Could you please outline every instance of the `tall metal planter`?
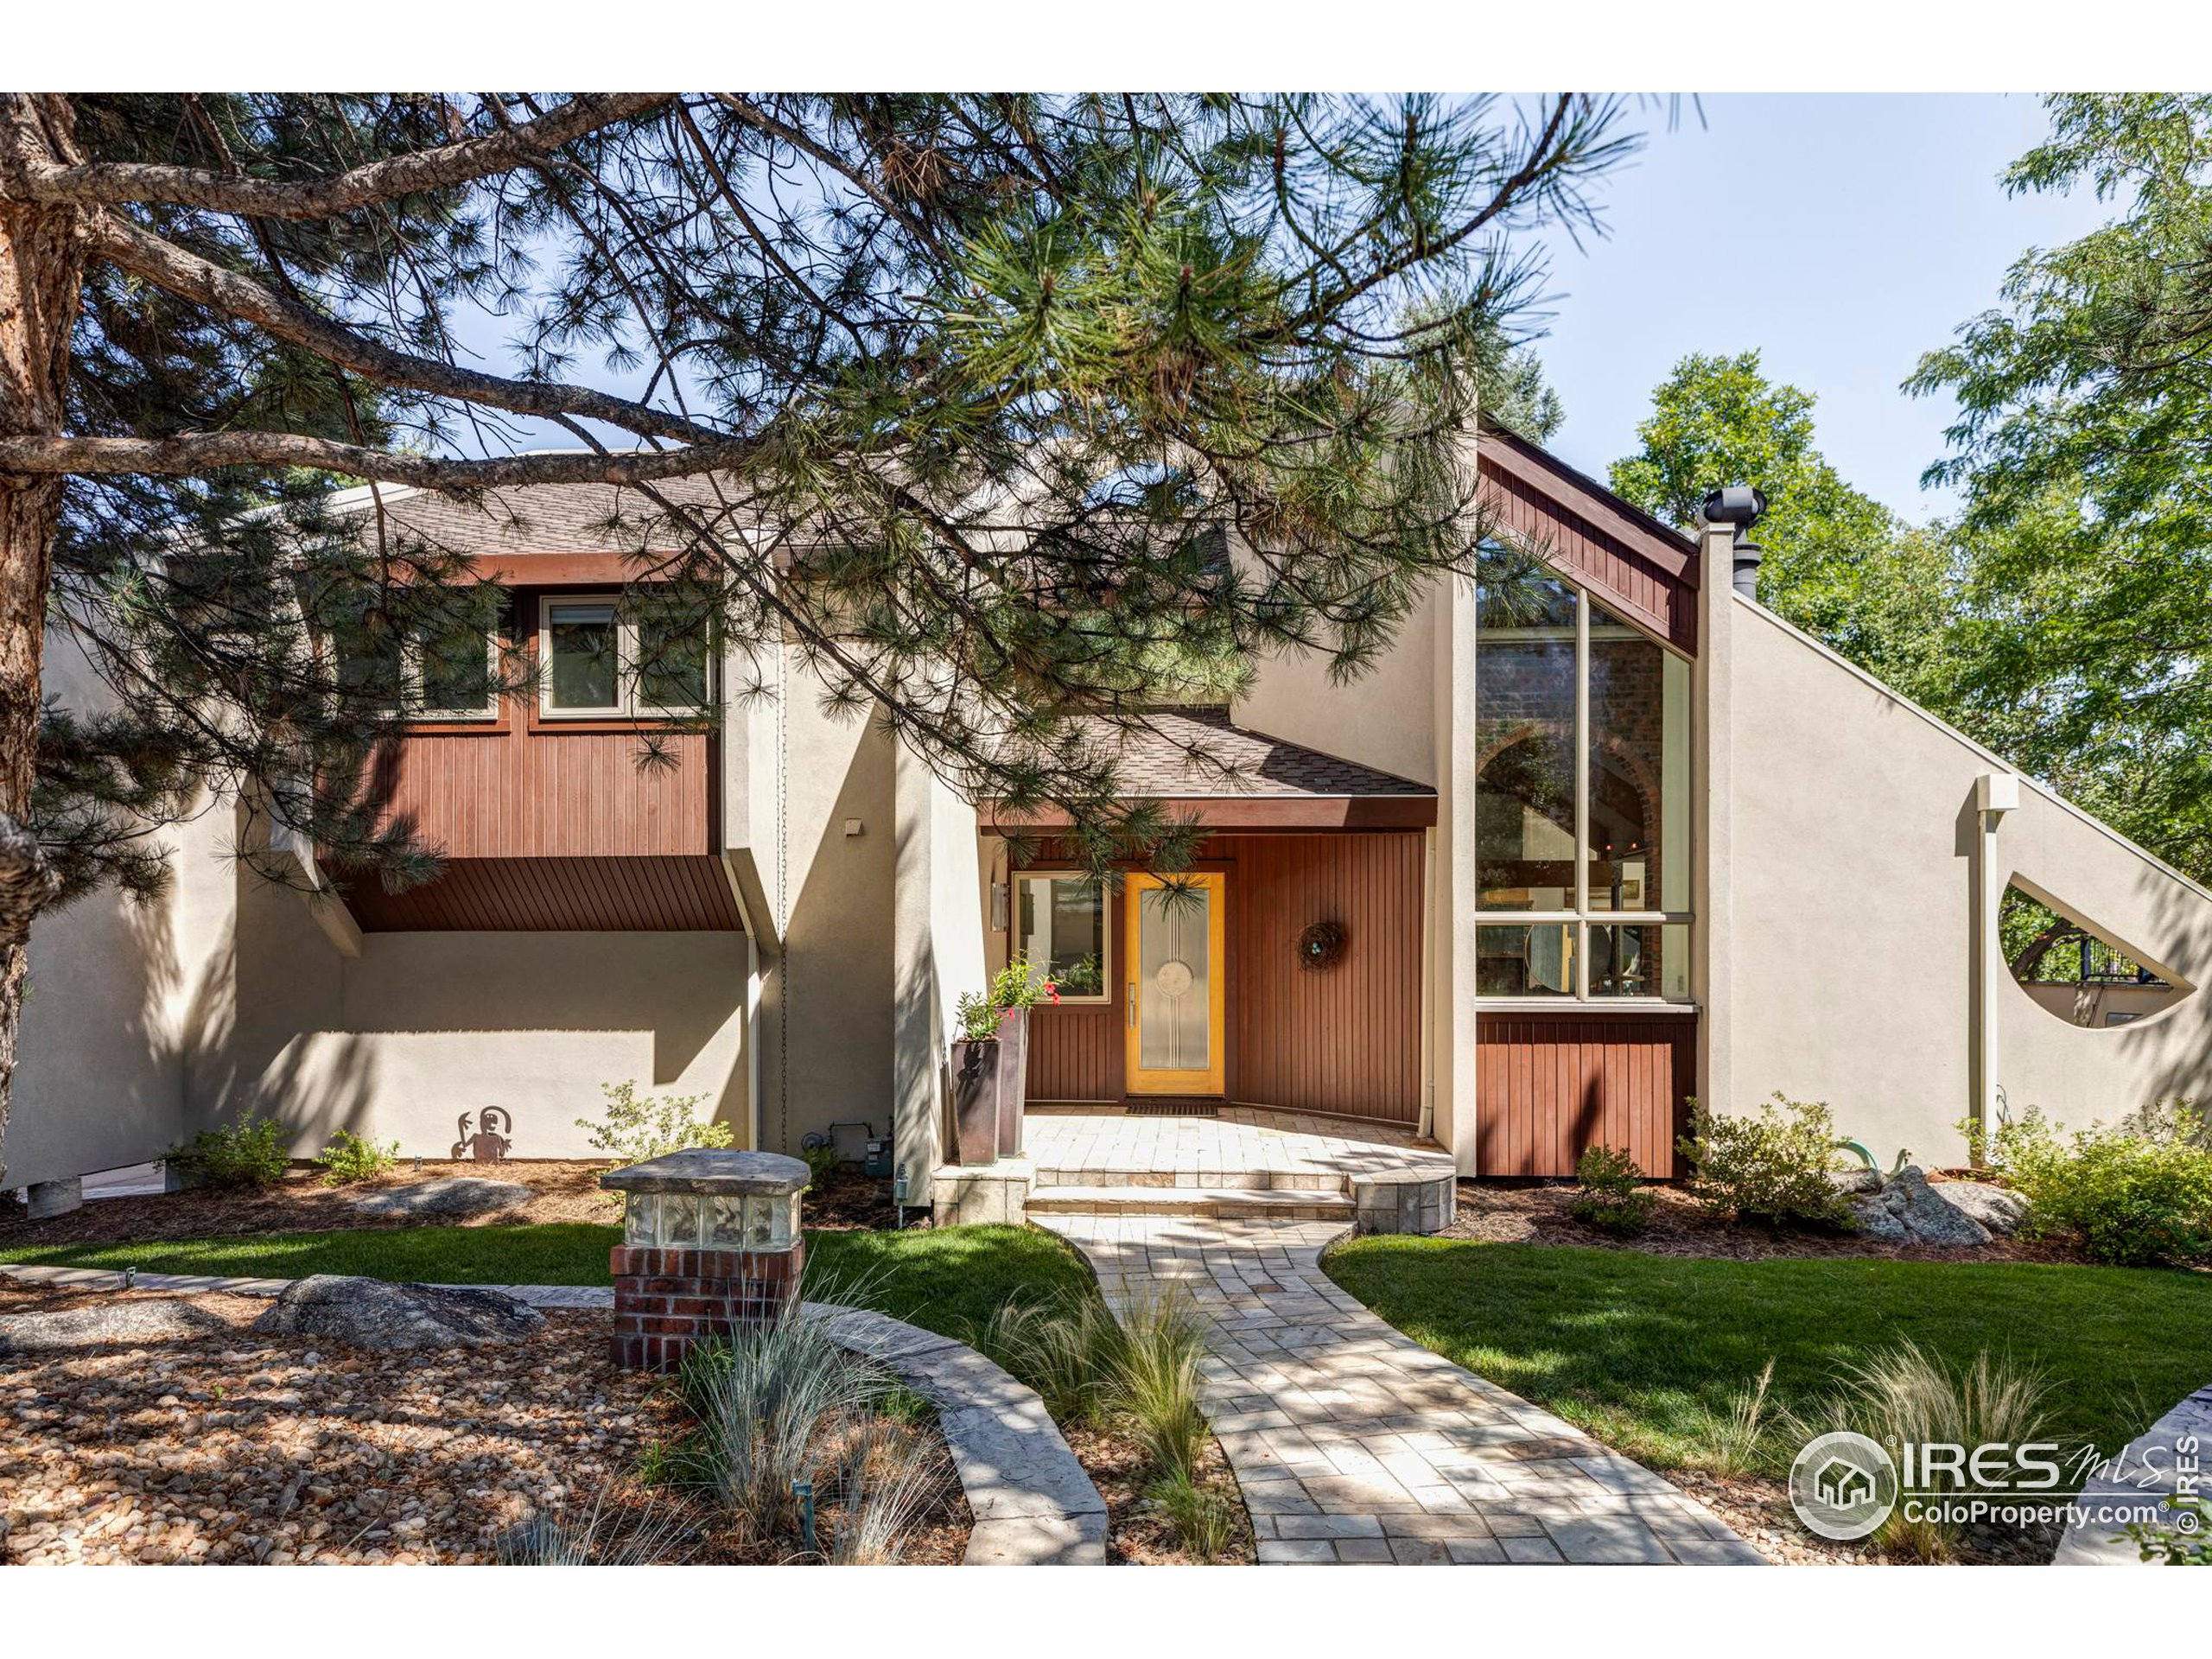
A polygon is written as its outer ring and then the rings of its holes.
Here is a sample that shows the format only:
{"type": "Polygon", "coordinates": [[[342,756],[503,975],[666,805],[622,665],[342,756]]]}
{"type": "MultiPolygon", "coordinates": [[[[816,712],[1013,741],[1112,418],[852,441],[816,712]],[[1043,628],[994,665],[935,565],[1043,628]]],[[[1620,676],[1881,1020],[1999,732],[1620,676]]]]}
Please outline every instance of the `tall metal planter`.
{"type": "Polygon", "coordinates": [[[1019,1156],[1023,1146],[1029,1009],[1019,1007],[1007,1011],[999,1027],[998,1109],[996,1150],[999,1156],[1019,1156]]]}
{"type": "Polygon", "coordinates": [[[951,1090],[958,1163],[963,1166],[987,1166],[995,1162],[999,1153],[1003,1043],[995,1038],[976,1041],[963,1039],[950,1044],[951,1090]]]}

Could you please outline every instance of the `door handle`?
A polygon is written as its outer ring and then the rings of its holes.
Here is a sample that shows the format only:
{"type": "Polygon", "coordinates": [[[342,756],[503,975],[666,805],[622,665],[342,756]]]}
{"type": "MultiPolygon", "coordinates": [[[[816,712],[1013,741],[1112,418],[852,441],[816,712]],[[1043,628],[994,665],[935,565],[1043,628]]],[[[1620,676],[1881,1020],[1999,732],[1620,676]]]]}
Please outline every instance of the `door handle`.
{"type": "Polygon", "coordinates": [[[1133,1029],[1137,1025],[1137,982],[1128,982],[1128,1026],[1133,1029]]]}

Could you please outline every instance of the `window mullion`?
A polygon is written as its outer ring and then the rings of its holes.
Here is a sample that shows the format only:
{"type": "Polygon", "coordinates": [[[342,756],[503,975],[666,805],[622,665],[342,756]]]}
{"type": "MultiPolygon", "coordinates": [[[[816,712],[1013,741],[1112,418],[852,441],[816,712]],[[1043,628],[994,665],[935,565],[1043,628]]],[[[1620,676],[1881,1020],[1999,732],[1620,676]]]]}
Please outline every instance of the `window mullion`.
{"type": "Polygon", "coordinates": [[[1575,613],[1574,747],[1572,765],[1574,785],[1574,906],[1578,918],[1574,931],[1575,962],[1574,984],[1577,1001],[1589,1001],[1589,903],[1588,883],[1590,825],[1589,779],[1590,728],[1590,649],[1589,601],[1586,592],[1577,590],[1575,613]]]}

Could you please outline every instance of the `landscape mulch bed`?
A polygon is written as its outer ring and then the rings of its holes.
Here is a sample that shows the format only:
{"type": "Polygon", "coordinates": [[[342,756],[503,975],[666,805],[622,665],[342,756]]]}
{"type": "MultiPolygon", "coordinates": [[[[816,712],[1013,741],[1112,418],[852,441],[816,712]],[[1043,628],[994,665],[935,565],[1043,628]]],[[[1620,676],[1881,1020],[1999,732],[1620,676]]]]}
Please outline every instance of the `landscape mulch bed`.
{"type": "MultiPolygon", "coordinates": [[[[641,1452],[681,1432],[683,1409],[652,1378],[616,1370],[607,1359],[604,1315],[551,1311],[538,1336],[498,1347],[381,1354],[250,1331],[266,1300],[209,1294],[189,1300],[231,1327],[201,1337],[130,1339],[99,1347],[0,1357],[0,1561],[472,1562],[493,1560],[498,1539],[535,1513],[583,1516],[603,1501],[602,1537],[641,1523],[672,1529],[667,1559],[740,1564],[791,1560],[794,1546],[746,1540],[712,1505],[645,1487],[633,1475],[641,1452]]],[[[971,1522],[934,1424],[923,1424],[939,1462],[937,1503],[906,1555],[916,1562],[958,1562],[971,1522]]],[[[0,1314],[68,1309],[116,1294],[0,1286],[0,1314]]],[[[143,1293],[123,1299],[150,1304],[169,1300],[143,1293]]]]}
{"type": "MultiPolygon", "coordinates": [[[[264,1188],[204,1189],[92,1201],[66,1215],[40,1222],[28,1221],[18,1206],[0,1206],[0,1260],[12,1248],[221,1237],[254,1234],[410,1228],[429,1224],[430,1217],[378,1214],[359,1209],[354,1201],[365,1195],[441,1179],[471,1178],[518,1184],[530,1188],[529,1197],[507,1209],[475,1216],[438,1216],[439,1225],[505,1225],[562,1223],[613,1224],[620,1220],[620,1205],[597,1181],[611,1165],[605,1160],[535,1160],[489,1163],[426,1160],[418,1169],[410,1159],[386,1177],[335,1188],[323,1186],[317,1169],[295,1167],[276,1184],[264,1188]]],[[[820,1181],[804,1196],[804,1226],[829,1230],[887,1230],[894,1224],[889,1180],[864,1177],[856,1166],[845,1166],[820,1181]]],[[[907,1213],[926,1224],[926,1210],[907,1213]]]]}
{"type": "MultiPolygon", "coordinates": [[[[1155,1565],[1189,1564],[1198,1560],[1182,1545],[1173,1526],[1147,1499],[1155,1478],[1144,1452],[1133,1436],[1117,1428],[1061,1425],[1064,1436],[1109,1508],[1109,1563],[1155,1565]]],[[[1233,1520],[1230,1541],[1215,1564],[1250,1564],[1256,1560],[1251,1526],[1232,1472],[1217,1443],[1210,1439],[1198,1473],[1198,1484],[1225,1498],[1233,1520]]]]}
{"type": "Polygon", "coordinates": [[[1681,1188],[1654,1185],[1646,1189],[1656,1198],[1648,1230],[1634,1236],[1616,1236],[1574,1218],[1569,1211],[1579,1190],[1572,1182],[1490,1179],[1458,1182],[1456,1221],[1439,1236],[1491,1242],[1619,1249],[1656,1255],[1752,1260],[1776,1257],[1876,1257],[1898,1260],[2075,1262],[2082,1258],[2066,1241],[1998,1238],[1986,1246],[1941,1247],[1888,1242],[1841,1231],[1780,1230],[1750,1222],[1723,1219],[1709,1213],[1681,1188]]]}

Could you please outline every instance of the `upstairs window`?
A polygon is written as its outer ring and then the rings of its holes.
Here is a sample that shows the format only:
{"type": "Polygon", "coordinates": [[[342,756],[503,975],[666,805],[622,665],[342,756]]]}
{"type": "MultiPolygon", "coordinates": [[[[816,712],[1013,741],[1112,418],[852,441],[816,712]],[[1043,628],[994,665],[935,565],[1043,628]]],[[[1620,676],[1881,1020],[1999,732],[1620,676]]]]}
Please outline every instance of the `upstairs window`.
{"type": "Polygon", "coordinates": [[[479,720],[496,717],[498,591],[486,588],[448,591],[427,617],[396,620],[380,607],[365,605],[334,629],[340,687],[352,696],[366,697],[380,707],[403,710],[410,720],[479,720]]]}
{"type": "Polygon", "coordinates": [[[556,717],[697,716],[708,709],[710,694],[710,622],[666,601],[613,595],[546,597],[541,607],[542,710],[556,717]]]}
{"type": "Polygon", "coordinates": [[[1591,595],[1527,554],[1495,545],[1484,550],[1477,577],[1475,813],[1478,870],[1478,995],[1508,998],[1685,1000],[1688,995],[1689,849],[1689,664],[1609,611],[1591,595]]]}

